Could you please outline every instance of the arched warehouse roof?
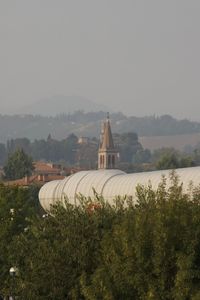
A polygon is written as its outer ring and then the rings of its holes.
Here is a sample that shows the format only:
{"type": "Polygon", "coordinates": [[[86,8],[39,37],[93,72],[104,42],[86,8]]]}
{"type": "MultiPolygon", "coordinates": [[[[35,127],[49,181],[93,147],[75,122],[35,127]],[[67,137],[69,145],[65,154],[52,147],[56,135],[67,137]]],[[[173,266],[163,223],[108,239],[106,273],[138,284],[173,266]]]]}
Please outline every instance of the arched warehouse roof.
{"type": "MultiPolygon", "coordinates": [[[[111,202],[117,196],[130,196],[135,197],[136,188],[137,184],[148,185],[149,180],[154,188],[157,188],[162,179],[162,175],[169,177],[170,170],[147,172],[128,174],[122,171],[115,169],[109,169],[103,170],[82,171],[65,178],[66,179],[60,180],[52,181],[44,185],[40,190],[39,195],[39,199],[42,206],[47,212],[50,208],[51,204],[55,204],[58,200],[64,202],[67,196],[70,203],[77,205],[78,203],[78,199],[77,195],[81,194],[87,197],[94,197],[93,188],[99,194],[103,196],[105,200],[111,202]]],[[[176,173],[179,177],[185,188],[187,188],[191,181],[197,186],[200,182],[200,167],[194,167],[190,168],[177,169],[176,173]]],[[[169,185],[169,179],[167,181],[169,185]]]]}

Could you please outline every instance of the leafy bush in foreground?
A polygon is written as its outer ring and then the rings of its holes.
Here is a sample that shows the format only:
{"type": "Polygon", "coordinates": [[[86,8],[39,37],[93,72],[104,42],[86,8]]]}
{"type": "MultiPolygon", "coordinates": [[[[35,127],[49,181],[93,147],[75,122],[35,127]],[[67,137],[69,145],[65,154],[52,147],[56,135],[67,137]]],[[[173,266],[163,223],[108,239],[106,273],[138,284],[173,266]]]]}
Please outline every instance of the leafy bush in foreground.
{"type": "Polygon", "coordinates": [[[114,205],[109,204],[96,194],[96,201],[82,198],[82,205],[75,207],[66,202],[66,208],[59,205],[53,207],[50,214],[44,218],[38,217],[31,221],[26,232],[21,232],[15,236],[9,248],[16,250],[10,258],[10,264],[16,265],[19,269],[19,274],[16,278],[16,292],[21,299],[86,299],[90,300],[103,299],[164,299],[184,300],[189,299],[195,300],[200,299],[200,192],[198,188],[189,190],[187,194],[183,192],[183,189],[176,176],[172,175],[171,186],[167,187],[164,177],[157,190],[153,190],[151,186],[146,187],[138,186],[136,204],[130,199],[118,199],[114,205]]]}

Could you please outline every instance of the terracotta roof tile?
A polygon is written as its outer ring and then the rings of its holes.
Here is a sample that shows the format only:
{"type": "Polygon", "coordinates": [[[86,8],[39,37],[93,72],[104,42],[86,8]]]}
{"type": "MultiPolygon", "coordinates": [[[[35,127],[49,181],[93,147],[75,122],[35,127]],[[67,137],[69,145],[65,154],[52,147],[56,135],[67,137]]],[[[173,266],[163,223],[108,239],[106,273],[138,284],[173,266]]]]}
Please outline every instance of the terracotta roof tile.
{"type": "Polygon", "coordinates": [[[34,176],[26,177],[25,177],[21,179],[9,181],[5,182],[6,185],[28,186],[34,184],[42,185],[46,183],[47,182],[54,180],[60,180],[65,178],[65,176],[59,175],[50,175],[46,176],[38,175],[32,175],[34,176]]]}

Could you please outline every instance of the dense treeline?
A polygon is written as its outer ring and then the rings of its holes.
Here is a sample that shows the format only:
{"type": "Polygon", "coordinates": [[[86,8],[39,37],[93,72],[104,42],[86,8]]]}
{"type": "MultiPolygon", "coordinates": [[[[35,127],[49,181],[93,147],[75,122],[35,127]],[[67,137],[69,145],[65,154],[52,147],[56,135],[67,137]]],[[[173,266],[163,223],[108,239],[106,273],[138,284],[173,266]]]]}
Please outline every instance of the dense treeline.
{"type": "Polygon", "coordinates": [[[20,138],[8,140],[6,145],[0,143],[0,164],[4,164],[9,155],[13,154],[16,150],[21,149],[26,153],[32,156],[33,160],[43,160],[55,162],[63,160],[67,163],[74,164],[78,147],[78,138],[74,134],[70,134],[66,139],[59,141],[51,138],[50,134],[47,139],[37,140],[33,142],[26,138],[20,138]]]}
{"type": "MultiPolygon", "coordinates": [[[[32,168],[30,166],[29,161],[34,160],[43,160],[58,163],[64,166],[71,165],[89,169],[93,169],[97,168],[97,156],[99,141],[95,138],[89,139],[87,144],[79,144],[77,136],[72,134],[64,140],[59,141],[54,139],[49,135],[46,140],[36,140],[32,142],[25,138],[8,141],[6,146],[0,144],[0,164],[4,165],[5,176],[9,179],[20,178],[21,170],[23,174],[29,174],[32,168]]],[[[158,149],[153,152],[147,149],[143,149],[141,145],[138,141],[138,136],[134,133],[125,133],[123,134],[115,134],[113,135],[116,147],[118,149],[120,157],[118,168],[128,172],[136,172],[160,169],[170,169],[195,166],[200,165],[200,149],[198,148],[189,153],[180,152],[172,148],[166,148],[158,149]]]]}
{"type": "Polygon", "coordinates": [[[23,151],[23,149],[18,149],[12,154],[10,154],[8,159],[3,169],[4,170],[4,174],[3,179],[10,180],[20,179],[26,176],[31,176],[33,172],[34,168],[34,166],[32,158],[23,151]]]}
{"type": "MultiPolygon", "coordinates": [[[[78,165],[82,166],[86,168],[95,168],[97,164],[97,153],[99,145],[99,140],[95,138],[88,139],[88,143],[84,144],[78,144],[78,138],[75,134],[70,134],[66,139],[62,140],[55,140],[49,135],[47,139],[40,140],[36,140],[32,142],[26,138],[21,138],[8,140],[6,145],[0,143],[0,164],[4,164],[8,156],[12,154],[19,149],[23,149],[23,151],[29,155],[31,155],[34,160],[42,160],[56,162],[62,162],[66,164],[74,165],[78,165]]],[[[133,133],[125,133],[120,135],[118,134],[115,135],[116,142],[116,146],[119,150],[122,161],[131,162],[133,156],[137,151],[142,149],[142,147],[138,140],[137,134],[133,133]]]]}
{"type": "Polygon", "coordinates": [[[29,213],[29,219],[21,213],[30,201],[28,192],[18,188],[14,190],[1,186],[0,203],[1,223],[0,248],[1,261],[0,286],[1,292],[5,295],[10,293],[10,281],[8,269],[14,265],[18,270],[15,280],[15,292],[19,299],[39,299],[43,300],[68,299],[114,299],[129,299],[198,300],[200,296],[200,189],[191,189],[185,194],[175,175],[171,174],[171,187],[166,187],[166,178],[161,182],[157,190],[147,187],[138,186],[137,193],[137,200],[133,203],[132,199],[117,199],[116,204],[110,205],[97,195],[94,201],[82,198],[82,205],[78,207],[73,206],[66,202],[66,206],[55,205],[50,214],[43,217],[29,213]],[[8,213],[13,206],[15,209],[13,214],[8,213]],[[10,195],[17,196],[14,201],[10,195]]]}
{"type": "MultiPolygon", "coordinates": [[[[65,114],[54,117],[50,117],[26,115],[16,115],[10,116],[4,115],[0,115],[0,142],[5,143],[8,138],[13,139],[25,137],[29,137],[31,140],[38,139],[44,139],[50,132],[53,137],[60,140],[63,139],[72,132],[78,136],[99,137],[100,131],[101,123],[105,118],[105,112],[93,112],[85,113],[82,111],[78,111],[72,114],[65,114]]],[[[134,131],[140,136],[172,135],[192,133],[200,132],[200,123],[187,120],[178,120],[168,115],[164,115],[159,117],[155,116],[137,117],[132,116],[128,117],[120,113],[112,113],[111,117],[113,132],[121,133],[134,131]]]]}
{"type": "MultiPolygon", "coordinates": [[[[52,139],[50,134],[46,140],[36,140],[33,142],[25,138],[12,140],[8,140],[7,145],[0,144],[0,164],[4,166],[4,178],[11,179],[16,179],[30,174],[33,168],[32,167],[31,161],[42,160],[49,162],[59,163],[63,166],[74,166],[89,169],[97,169],[97,161],[99,142],[96,138],[89,139],[87,143],[79,145],[77,136],[72,134],[64,140],[59,141],[59,140],[52,139]]],[[[116,147],[119,152],[120,160],[117,167],[127,172],[137,172],[167,169],[173,169],[200,165],[200,147],[188,153],[178,151],[172,148],[164,148],[158,149],[153,152],[147,149],[143,149],[140,143],[139,143],[137,134],[129,132],[130,133],[118,134],[113,135],[116,147]]]]}

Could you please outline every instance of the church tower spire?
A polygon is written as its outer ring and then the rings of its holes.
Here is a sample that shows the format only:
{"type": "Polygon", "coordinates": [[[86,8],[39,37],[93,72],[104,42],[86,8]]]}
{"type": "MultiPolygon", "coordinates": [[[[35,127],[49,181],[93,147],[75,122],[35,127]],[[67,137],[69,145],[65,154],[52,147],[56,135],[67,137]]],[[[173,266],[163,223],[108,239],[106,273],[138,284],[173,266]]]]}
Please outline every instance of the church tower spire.
{"type": "Polygon", "coordinates": [[[117,152],[115,149],[112,135],[111,128],[110,124],[109,113],[107,113],[107,118],[103,125],[102,131],[101,134],[101,138],[100,145],[98,153],[98,169],[114,169],[116,168],[117,156],[117,152]]]}

